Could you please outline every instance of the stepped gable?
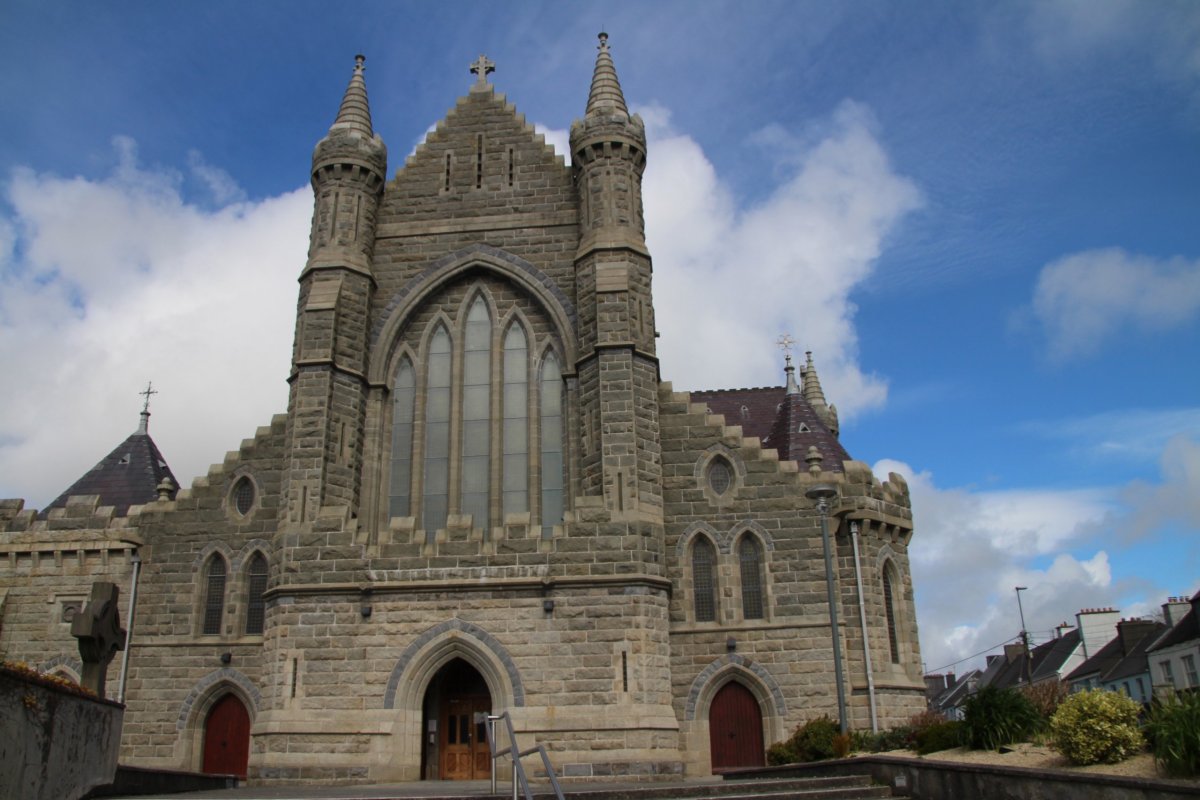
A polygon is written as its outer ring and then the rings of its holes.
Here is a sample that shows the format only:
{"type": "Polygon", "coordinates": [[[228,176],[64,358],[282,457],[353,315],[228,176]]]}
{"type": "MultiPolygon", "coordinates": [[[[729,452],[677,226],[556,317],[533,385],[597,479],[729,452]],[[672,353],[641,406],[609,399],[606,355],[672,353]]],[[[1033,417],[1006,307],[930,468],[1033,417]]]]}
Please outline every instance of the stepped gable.
{"type": "Polygon", "coordinates": [[[148,432],[148,412],[144,412],[138,429],[40,512],[39,518],[44,519],[52,508],[65,508],[69,497],[75,496],[94,495],[99,497],[99,506],[113,506],[115,516],[125,516],[131,506],[148,504],[158,498],[157,487],[164,478],[169,478],[174,486],[179,486],[170,468],[148,432]]]}
{"type": "Polygon", "coordinates": [[[780,459],[803,462],[809,446],[815,446],[823,457],[822,468],[834,472],[843,472],[843,461],[852,460],[850,455],[825,425],[816,410],[799,394],[786,394],[785,386],[720,390],[704,390],[691,392],[691,402],[706,404],[711,413],[724,415],[726,425],[741,425],[744,437],[758,437],[764,447],[777,449],[780,459]]]}

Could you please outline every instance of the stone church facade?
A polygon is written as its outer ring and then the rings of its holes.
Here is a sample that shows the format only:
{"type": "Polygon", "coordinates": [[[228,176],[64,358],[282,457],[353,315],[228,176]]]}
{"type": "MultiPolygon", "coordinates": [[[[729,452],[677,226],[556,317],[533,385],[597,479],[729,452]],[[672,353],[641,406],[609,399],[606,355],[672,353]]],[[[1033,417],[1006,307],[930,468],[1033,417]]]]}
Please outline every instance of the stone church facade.
{"type": "Polygon", "coordinates": [[[373,130],[360,57],[333,125],[313,154],[314,211],[309,254],[300,279],[288,409],[189,487],[178,490],[143,421],[140,429],[45,511],[0,500],[0,656],[73,676],[79,667],[68,619],[94,579],[117,582],[132,640],[123,680],[110,670],[110,694],[127,702],[122,762],[136,766],[240,772],[259,782],[387,781],[487,776],[475,712],[510,712],[523,746],[545,743],[560,775],[570,778],[656,778],[761,763],[763,748],[815,715],[837,716],[831,618],[815,485],[837,490],[828,507],[843,676],[851,728],[898,725],[925,705],[908,554],[912,520],[907,485],[896,474],[883,484],[840,446],[836,410],[826,402],[811,358],[780,387],[680,393],[661,380],[640,187],[648,150],[642,121],[627,108],[603,34],[584,116],[571,126],[569,167],[487,80],[492,66],[481,56],[473,86],[390,179],[384,143],[373,130]]]}

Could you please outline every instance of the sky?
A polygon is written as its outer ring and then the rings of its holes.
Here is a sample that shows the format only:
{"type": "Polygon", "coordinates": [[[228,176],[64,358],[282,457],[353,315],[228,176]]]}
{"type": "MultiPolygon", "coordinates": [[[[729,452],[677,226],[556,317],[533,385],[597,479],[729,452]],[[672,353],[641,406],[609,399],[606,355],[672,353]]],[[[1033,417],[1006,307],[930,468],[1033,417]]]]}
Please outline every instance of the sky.
{"type": "Polygon", "coordinates": [[[916,529],[910,547],[922,656],[928,670],[967,670],[1021,631],[1016,592],[1035,643],[1083,608],[1113,606],[1127,616],[1152,615],[1167,598],[1200,590],[1200,3],[1182,1],[864,2],[356,3],[351,14],[317,2],[98,3],[9,0],[0,5],[0,436],[0,494],[42,508],[136,428],[146,382],[154,381],[150,432],[184,486],[285,409],[298,276],[304,264],[313,201],[308,179],[312,148],[331,124],[358,52],[364,53],[372,115],[394,171],[471,84],[468,65],[482,52],[498,65],[491,81],[563,155],[571,121],[583,115],[599,30],[607,31],[626,100],[646,122],[649,143],[644,195],[663,375],[678,390],[781,385],[783,332],[812,352],[827,396],[839,408],[845,447],[881,477],[901,472],[911,487],[916,529]]]}

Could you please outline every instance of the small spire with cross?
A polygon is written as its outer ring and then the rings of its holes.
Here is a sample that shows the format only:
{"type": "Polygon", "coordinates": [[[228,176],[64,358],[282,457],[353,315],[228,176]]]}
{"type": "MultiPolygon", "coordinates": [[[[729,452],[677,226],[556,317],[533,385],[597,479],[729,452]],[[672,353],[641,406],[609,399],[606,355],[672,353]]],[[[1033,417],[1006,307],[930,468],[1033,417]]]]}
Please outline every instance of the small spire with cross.
{"type": "Polygon", "coordinates": [[[141,412],[138,433],[143,435],[148,433],[148,420],[150,416],[149,408],[150,398],[159,392],[153,389],[152,385],[152,381],[148,381],[147,388],[138,394],[144,396],[144,404],[141,412]]]}
{"type": "Polygon", "coordinates": [[[602,31],[598,34],[599,42],[597,49],[601,51],[608,51],[609,48],[608,43],[608,34],[602,31]]]}
{"type": "Polygon", "coordinates": [[[470,72],[477,76],[476,82],[472,87],[473,90],[486,90],[489,86],[486,75],[495,72],[495,63],[489,60],[485,54],[480,54],[477,60],[470,65],[470,72]]]}

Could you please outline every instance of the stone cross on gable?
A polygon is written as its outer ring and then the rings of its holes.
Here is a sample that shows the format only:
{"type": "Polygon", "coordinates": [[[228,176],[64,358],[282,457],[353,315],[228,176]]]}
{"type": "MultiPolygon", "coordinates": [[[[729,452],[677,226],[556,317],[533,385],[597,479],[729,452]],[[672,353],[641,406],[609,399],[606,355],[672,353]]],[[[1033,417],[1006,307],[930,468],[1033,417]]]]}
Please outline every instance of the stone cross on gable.
{"type": "Polygon", "coordinates": [[[487,75],[495,71],[495,64],[487,58],[485,54],[480,54],[479,58],[470,65],[470,72],[477,75],[476,88],[482,88],[487,86],[487,75]]]}
{"type": "Polygon", "coordinates": [[[148,412],[149,404],[152,395],[157,394],[158,391],[152,389],[152,382],[148,382],[147,389],[138,394],[145,397],[143,412],[148,412]]]}

